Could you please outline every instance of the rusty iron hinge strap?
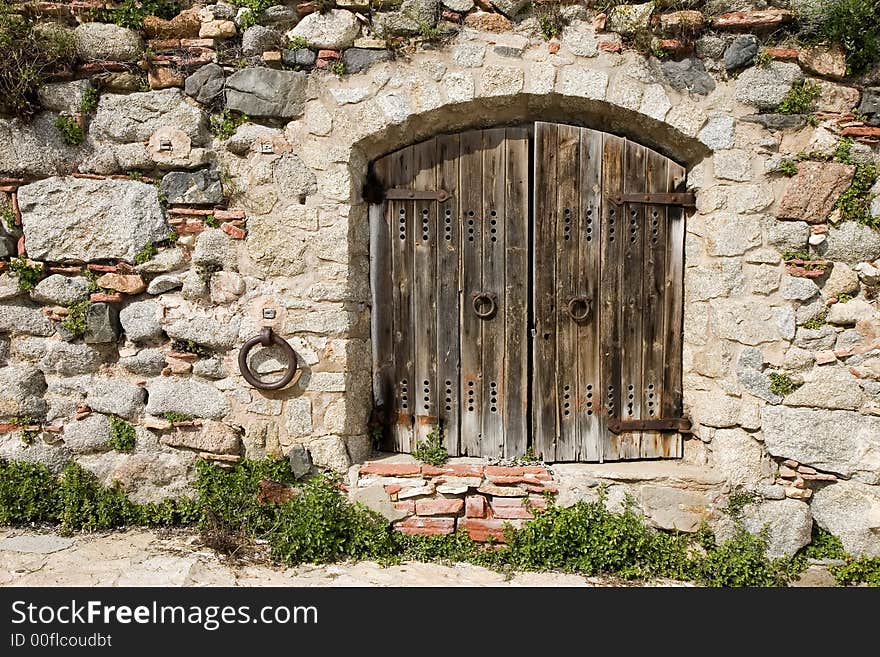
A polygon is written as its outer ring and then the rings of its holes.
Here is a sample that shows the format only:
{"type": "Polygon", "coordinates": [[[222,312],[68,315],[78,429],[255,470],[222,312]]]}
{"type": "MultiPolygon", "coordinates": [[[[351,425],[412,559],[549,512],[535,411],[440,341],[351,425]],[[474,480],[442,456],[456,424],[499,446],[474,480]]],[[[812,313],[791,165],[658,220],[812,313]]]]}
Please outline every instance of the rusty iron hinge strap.
{"type": "Polygon", "coordinates": [[[385,198],[389,200],[435,200],[441,202],[445,201],[452,196],[446,190],[416,190],[400,188],[390,188],[385,191],[385,198]]]}
{"type": "Polygon", "coordinates": [[[677,205],[687,207],[695,207],[695,194],[690,192],[676,192],[674,193],[627,193],[616,194],[609,197],[612,202],[616,205],[621,205],[625,203],[638,203],[656,205],[677,205]]]}
{"type": "Polygon", "coordinates": [[[649,419],[645,420],[634,419],[628,420],[623,420],[615,418],[609,421],[608,427],[611,432],[618,434],[633,431],[672,431],[689,432],[691,427],[691,421],[687,418],[681,417],[679,418],[649,419]]]}

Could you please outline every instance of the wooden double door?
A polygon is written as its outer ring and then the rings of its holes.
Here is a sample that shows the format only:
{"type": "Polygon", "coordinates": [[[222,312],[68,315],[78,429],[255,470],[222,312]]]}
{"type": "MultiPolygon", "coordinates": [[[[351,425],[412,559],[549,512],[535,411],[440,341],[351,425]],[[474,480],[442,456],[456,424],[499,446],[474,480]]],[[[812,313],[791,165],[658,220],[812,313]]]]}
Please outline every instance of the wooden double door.
{"type": "Polygon", "coordinates": [[[683,167],[648,148],[611,134],[561,124],[537,123],[531,126],[490,129],[440,136],[395,152],[372,163],[370,190],[373,363],[375,404],[388,449],[409,453],[438,426],[449,454],[513,458],[530,450],[547,461],[603,461],[681,456],[681,431],[690,426],[681,415],[681,364],[684,209],[693,197],[677,191],[686,176],[683,167]]]}

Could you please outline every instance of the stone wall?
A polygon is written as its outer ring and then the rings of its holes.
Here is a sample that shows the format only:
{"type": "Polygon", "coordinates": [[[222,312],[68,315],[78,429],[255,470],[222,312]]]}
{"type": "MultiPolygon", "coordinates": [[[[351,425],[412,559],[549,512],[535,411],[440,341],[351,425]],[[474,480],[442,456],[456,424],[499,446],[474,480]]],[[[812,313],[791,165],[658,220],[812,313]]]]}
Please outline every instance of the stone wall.
{"type": "MultiPolygon", "coordinates": [[[[874,201],[860,223],[836,206],[879,155],[880,72],[847,79],[842,54],[833,48],[779,47],[765,36],[792,16],[783,8],[727,14],[723,1],[702,12],[665,12],[652,4],[617,7],[606,16],[578,3],[557,8],[564,28],[547,40],[542,5],[519,2],[405,0],[399,8],[370,12],[367,3],[337,0],[337,8],[318,14],[317,3],[281,3],[255,20],[231,4],[195,5],[170,21],[148,17],[141,32],[93,21],[86,3],[30,3],[39,19],[73,35],[79,63],[39,90],[41,109],[33,118],[0,120],[0,457],[41,461],[57,470],[73,458],[108,482],[118,478],[136,499],[155,499],[188,491],[198,455],[224,462],[307,449],[314,467],[341,470],[368,458],[371,399],[369,236],[362,187],[370,160],[432,135],[475,127],[552,119],[617,133],[651,146],[687,166],[698,206],[686,225],[684,408],[694,422],[684,460],[729,491],[740,486],[757,493],[769,518],[803,517],[840,535],[849,551],[880,554],[880,313],[878,303],[880,232],[863,224],[880,215],[880,201],[874,201]],[[300,377],[284,391],[263,393],[245,384],[234,361],[239,346],[270,324],[299,354],[300,377]],[[808,114],[773,113],[793,88],[818,90],[808,114]],[[135,450],[123,453],[109,447],[115,416],[135,426],[135,450]],[[83,144],[65,143],[55,122],[66,115],[83,128],[83,144]],[[42,278],[29,292],[20,289],[22,267],[42,267],[42,278]],[[95,109],[82,102],[92,87],[100,91],[95,109]]],[[[638,476],[649,517],[692,504],[694,495],[657,494],[638,476]]],[[[271,352],[254,363],[262,374],[276,376],[284,364],[271,352]]],[[[682,492],[702,485],[691,476],[675,483],[682,492]]]]}

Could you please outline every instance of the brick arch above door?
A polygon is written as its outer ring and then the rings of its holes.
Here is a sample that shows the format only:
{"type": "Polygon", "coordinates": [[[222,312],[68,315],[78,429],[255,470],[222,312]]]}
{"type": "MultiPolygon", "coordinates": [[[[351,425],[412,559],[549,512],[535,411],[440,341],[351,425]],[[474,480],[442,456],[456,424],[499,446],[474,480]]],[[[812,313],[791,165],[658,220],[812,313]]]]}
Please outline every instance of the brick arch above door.
{"type": "Polygon", "coordinates": [[[487,129],[440,136],[398,151],[374,163],[371,221],[375,400],[385,424],[387,444],[397,451],[410,451],[438,425],[450,454],[514,458],[531,448],[547,461],[594,461],[681,456],[678,430],[688,427],[681,415],[681,324],[684,219],[680,205],[689,195],[677,193],[684,180],[684,168],[650,149],[604,132],[564,125],[541,123],[519,127],[487,129]]]}

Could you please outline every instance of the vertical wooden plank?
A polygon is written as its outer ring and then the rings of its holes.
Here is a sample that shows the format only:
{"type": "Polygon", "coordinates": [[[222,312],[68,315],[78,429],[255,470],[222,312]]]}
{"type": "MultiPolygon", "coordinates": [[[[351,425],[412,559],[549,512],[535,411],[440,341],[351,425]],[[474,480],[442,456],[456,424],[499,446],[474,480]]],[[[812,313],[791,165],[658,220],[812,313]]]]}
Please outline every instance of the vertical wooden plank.
{"type": "Polygon", "coordinates": [[[576,407],[578,395],[577,382],[579,346],[577,342],[578,324],[569,316],[568,303],[578,294],[579,262],[579,183],[580,137],[578,128],[565,125],[557,125],[556,156],[556,273],[554,285],[556,296],[556,393],[558,401],[558,436],[554,457],[556,461],[577,461],[580,450],[576,407]]]}
{"type": "MultiPolygon", "coordinates": [[[[680,207],[672,206],[668,208],[668,232],[666,278],[666,295],[665,312],[666,342],[664,350],[664,393],[662,399],[662,411],[664,417],[680,417],[683,411],[682,402],[683,293],[685,222],[684,210],[680,207]]],[[[669,191],[677,190],[683,184],[685,177],[685,170],[680,166],[670,161],[668,165],[667,180],[669,191]]],[[[674,433],[674,442],[666,445],[668,457],[682,457],[681,437],[674,433]]]]}
{"type": "Polygon", "coordinates": [[[592,311],[589,317],[578,325],[577,343],[578,355],[577,371],[578,387],[577,404],[579,445],[579,459],[587,462],[600,460],[600,435],[605,429],[601,424],[601,397],[598,393],[599,375],[599,318],[601,310],[599,302],[599,257],[602,234],[600,217],[602,206],[602,133],[588,129],[580,129],[580,159],[579,182],[580,196],[579,231],[578,294],[592,300],[592,311]]]}
{"type": "Polygon", "coordinates": [[[443,394],[439,405],[444,444],[450,455],[460,455],[459,433],[460,413],[460,373],[459,310],[460,288],[459,273],[460,239],[458,172],[460,141],[458,134],[438,137],[438,159],[437,180],[439,188],[450,193],[450,198],[439,206],[437,244],[437,342],[438,394],[443,394]]]}
{"type": "Polygon", "coordinates": [[[504,397],[505,445],[503,457],[510,458],[522,455],[526,452],[528,435],[528,319],[529,189],[529,131],[523,128],[509,128],[506,132],[506,159],[505,180],[506,184],[505,249],[504,271],[505,281],[504,298],[505,346],[504,397]]]}
{"type": "MultiPolygon", "coordinates": [[[[415,446],[426,439],[429,432],[439,423],[438,398],[443,393],[438,389],[436,360],[437,348],[436,332],[437,294],[436,255],[437,201],[421,199],[413,202],[414,211],[412,228],[413,246],[413,287],[412,306],[414,359],[413,390],[415,413],[415,446]]],[[[436,138],[412,146],[414,175],[412,188],[419,190],[437,190],[436,161],[436,138]]]]}
{"type": "MultiPolygon", "coordinates": [[[[608,200],[610,196],[623,192],[623,177],[625,153],[625,140],[611,135],[605,134],[603,141],[602,189],[603,202],[602,213],[602,236],[600,254],[600,291],[599,295],[601,364],[600,390],[604,413],[607,419],[621,417],[621,331],[621,312],[620,299],[624,244],[627,228],[624,208],[616,206],[608,200]]],[[[620,442],[618,436],[606,430],[603,436],[600,460],[620,460],[620,442]]]]}
{"type": "Polygon", "coordinates": [[[480,456],[483,402],[482,395],[481,320],[474,314],[471,297],[482,289],[483,186],[482,131],[473,131],[461,134],[460,143],[461,150],[459,169],[462,297],[460,305],[461,369],[461,450],[464,455],[480,456]]]}
{"type": "Polygon", "coordinates": [[[386,414],[393,405],[393,326],[390,311],[392,304],[391,246],[386,204],[370,204],[368,211],[370,230],[371,325],[372,343],[374,407],[386,414]]]}
{"type": "Polygon", "coordinates": [[[504,426],[503,411],[506,392],[506,382],[503,375],[504,371],[505,326],[506,308],[504,271],[505,255],[506,192],[505,129],[483,130],[483,229],[482,252],[482,291],[495,297],[497,305],[496,314],[481,320],[481,333],[483,388],[483,409],[480,454],[486,457],[498,457],[503,454],[504,440],[504,426]]]}
{"type": "MultiPolygon", "coordinates": [[[[645,205],[643,297],[642,329],[643,341],[643,361],[641,388],[644,398],[642,409],[642,419],[660,418],[661,402],[664,387],[663,378],[664,345],[666,337],[665,312],[666,253],[668,228],[667,223],[667,205],[645,205]]],[[[647,154],[647,192],[667,192],[667,158],[649,150],[647,154]]],[[[664,432],[643,432],[639,457],[644,458],[658,458],[664,456],[664,432]]]]}
{"type": "Polygon", "coordinates": [[[533,223],[533,309],[534,315],[532,405],[533,442],[536,454],[549,461],[555,460],[555,451],[557,439],[557,409],[555,364],[556,360],[556,328],[555,319],[556,305],[554,288],[556,236],[556,157],[557,129],[555,124],[536,122],[535,127],[533,184],[534,188],[533,223]]]}
{"type": "MultiPolygon", "coordinates": [[[[621,273],[620,305],[622,314],[620,318],[621,344],[621,416],[624,420],[641,419],[642,397],[641,373],[643,352],[642,333],[644,306],[642,297],[643,259],[643,240],[645,216],[645,204],[631,203],[625,206],[625,226],[622,226],[623,266],[621,273]]],[[[624,169],[624,193],[643,193],[646,187],[646,148],[627,140],[624,169]]],[[[639,458],[641,432],[620,433],[620,458],[625,459],[639,458]]]]}
{"type": "MultiPolygon", "coordinates": [[[[394,378],[397,401],[395,405],[396,417],[392,418],[391,440],[394,451],[411,452],[413,447],[413,420],[417,396],[417,387],[414,380],[413,355],[412,287],[413,259],[414,203],[410,201],[390,201],[388,205],[392,236],[393,318],[394,378]]],[[[399,186],[409,184],[413,177],[413,150],[410,146],[389,156],[389,165],[393,174],[392,185],[399,186]]]]}

